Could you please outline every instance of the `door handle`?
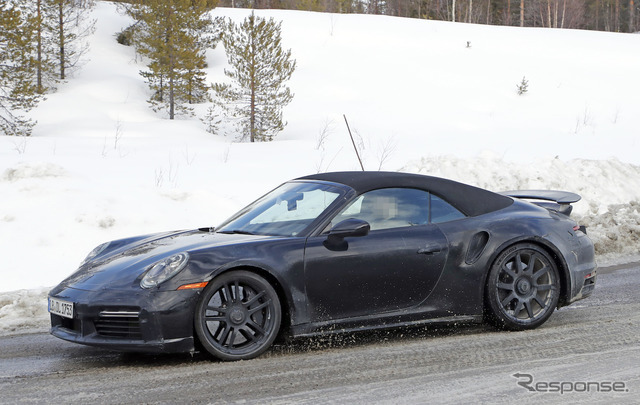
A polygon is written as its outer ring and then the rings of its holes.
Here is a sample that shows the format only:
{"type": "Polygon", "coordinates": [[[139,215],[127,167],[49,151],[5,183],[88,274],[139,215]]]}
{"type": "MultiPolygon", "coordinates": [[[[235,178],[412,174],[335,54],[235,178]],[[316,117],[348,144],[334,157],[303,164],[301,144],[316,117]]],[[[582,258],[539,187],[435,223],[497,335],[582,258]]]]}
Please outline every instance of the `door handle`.
{"type": "Polygon", "coordinates": [[[440,253],[442,249],[440,246],[427,246],[423,248],[422,248],[417,251],[418,254],[432,255],[433,254],[440,253]]]}

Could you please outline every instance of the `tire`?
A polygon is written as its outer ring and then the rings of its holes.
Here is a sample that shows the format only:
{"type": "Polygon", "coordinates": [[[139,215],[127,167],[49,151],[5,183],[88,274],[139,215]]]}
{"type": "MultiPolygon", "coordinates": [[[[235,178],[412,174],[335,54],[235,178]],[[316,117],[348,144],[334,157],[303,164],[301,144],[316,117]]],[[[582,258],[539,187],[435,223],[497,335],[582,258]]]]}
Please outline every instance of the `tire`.
{"type": "Polygon", "coordinates": [[[203,348],[216,358],[223,360],[239,360],[255,358],[268,349],[278,334],[281,323],[281,305],[276,291],[266,280],[256,274],[246,271],[233,271],[223,274],[212,280],[204,291],[196,309],[195,318],[195,328],[198,339],[203,348]]]}
{"type": "Polygon", "coordinates": [[[522,330],[533,329],[541,325],[551,316],[557,305],[560,293],[560,286],[559,273],[556,265],[547,252],[539,246],[527,243],[512,246],[500,254],[490,270],[487,281],[485,299],[485,308],[488,320],[496,326],[509,330],[522,330]]]}

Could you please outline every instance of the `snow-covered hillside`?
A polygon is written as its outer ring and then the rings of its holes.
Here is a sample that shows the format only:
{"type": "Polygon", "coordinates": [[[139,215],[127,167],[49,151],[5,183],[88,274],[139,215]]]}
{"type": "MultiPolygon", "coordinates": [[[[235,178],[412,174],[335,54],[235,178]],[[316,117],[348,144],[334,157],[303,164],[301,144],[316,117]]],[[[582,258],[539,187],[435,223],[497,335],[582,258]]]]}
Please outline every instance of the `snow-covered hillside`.
{"type": "MultiPolygon", "coordinates": [[[[260,195],[288,179],[320,171],[355,170],[359,168],[344,123],[344,113],[363,148],[366,169],[400,170],[432,174],[496,190],[520,188],[552,188],[578,192],[585,198],[575,206],[576,217],[588,225],[602,260],[638,253],[640,229],[640,75],[640,35],[579,31],[487,26],[375,16],[258,10],[256,14],[282,20],[283,45],[291,49],[298,66],[289,84],[296,97],[284,111],[288,126],[273,142],[261,144],[235,143],[231,127],[225,136],[208,134],[199,119],[181,118],[172,122],[148,109],[148,90],[139,72],[144,66],[132,48],[117,44],[113,35],[130,23],[112,4],[100,2],[96,8],[97,27],[84,69],[31,112],[38,123],[31,138],[0,137],[0,292],[0,322],[15,328],[29,316],[45,319],[44,291],[68,275],[95,245],[110,239],[165,230],[214,225],[260,195]],[[519,97],[515,87],[526,76],[529,92],[519,97]]],[[[210,81],[222,81],[226,58],[222,46],[208,54],[210,81]]],[[[241,21],[251,11],[239,9],[216,9],[213,13],[241,21]]],[[[197,107],[202,115],[208,106],[197,107]]]]}

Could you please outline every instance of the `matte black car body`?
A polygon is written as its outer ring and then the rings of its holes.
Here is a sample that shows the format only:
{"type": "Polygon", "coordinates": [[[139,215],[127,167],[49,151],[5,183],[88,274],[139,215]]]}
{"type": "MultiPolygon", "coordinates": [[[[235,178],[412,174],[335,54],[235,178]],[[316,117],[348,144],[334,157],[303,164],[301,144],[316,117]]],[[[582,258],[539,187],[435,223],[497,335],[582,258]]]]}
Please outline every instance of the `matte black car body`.
{"type": "MultiPolygon", "coordinates": [[[[278,323],[275,332],[292,337],[433,322],[481,321],[489,316],[499,325],[507,322],[491,311],[490,294],[496,295],[498,303],[510,301],[504,294],[525,295],[531,291],[532,278],[513,280],[505,287],[500,267],[511,266],[501,262],[513,250],[535,258],[543,269],[553,267],[545,279],[555,292],[554,300],[539,305],[564,306],[589,295],[595,286],[596,268],[592,243],[568,216],[552,209],[448,180],[412,174],[376,172],[343,172],[308,176],[289,182],[327,185],[338,196],[319,216],[306,222],[303,230],[292,235],[253,235],[204,229],[152,235],[111,242],[108,246],[50,292],[50,297],[74,303],[73,319],[51,314],[51,334],[69,341],[121,350],[152,352],[187,352],[194,351],[205,321],[199,322],[209,304],[201,302],[206,287],[178,289],[185,286],[211,284],[225,275],[251,273],[267,283],[277,294],[278,323]],[[429,217],[422,223],[369,231],[364,221],[349,219],[343,223],[332,223],[332,219],[359,197],[372,190],[407,189],[429,191],[429,217]],[[180,252],[188,252],[188,264],[173,277],[152,288],[141,288],[141,282],[153,263],[180,252]],[[464,216],[436,223],[432,222],[432,198],[445,201],[464,216]]],[[[260,354],[266,347],[254,352],[212,354],[225,359],[250,358],[260,354]]],[[[245,209],[225,223],[220,229],[245,213],[245,209]]],[[[297,203],[294,199],[289,201],[289,209],[297,203]]]]}

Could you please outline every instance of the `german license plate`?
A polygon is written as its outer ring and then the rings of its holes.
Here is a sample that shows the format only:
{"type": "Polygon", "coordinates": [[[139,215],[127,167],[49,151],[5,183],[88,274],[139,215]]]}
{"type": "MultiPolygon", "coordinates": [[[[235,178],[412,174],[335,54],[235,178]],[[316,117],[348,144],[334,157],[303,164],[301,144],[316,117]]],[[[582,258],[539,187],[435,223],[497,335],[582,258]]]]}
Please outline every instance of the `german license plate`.
{"type": "Polygon", "coordinates": [[[72,319],[74,311],[74,306],[73,302],[69,302],[50,297],[49,298],[49,312],[63,317],[72,319]]]}

